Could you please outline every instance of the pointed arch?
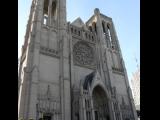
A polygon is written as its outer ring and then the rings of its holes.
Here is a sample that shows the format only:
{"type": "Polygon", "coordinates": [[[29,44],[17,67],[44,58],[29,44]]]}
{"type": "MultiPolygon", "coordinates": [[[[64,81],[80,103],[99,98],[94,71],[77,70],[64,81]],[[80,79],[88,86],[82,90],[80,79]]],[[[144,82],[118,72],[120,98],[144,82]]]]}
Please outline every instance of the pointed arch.
{"type": "Polygon", "coordinates": [[[49,0],[44,0],[43,11],[43,24],[46,25],[47,25],[48,16],[48,12],[49,0]]]}
{"type": "Polygon", "coordinates": [[[106,32],[105,27],[105,23],[106,22],[102,21],[102,26],[104,35],[106,32]]]}
{"type": "Polygon", "coordinates": [[[111,120],[110,119],[109,107],[108,96],[105,89],[100,85],[96,85],[93,90],[92,92],[93,106],[95,120],[103,119],[107,120],[111,120]]]}
{"type": "Polygon", "coordinates": [[[57,1],[55,0],[53,0],[52,5],[52,11],[51,12],[53,17],[54,15],[55,19],[56,17],[57,12],[56,14],[57,11],[57,1]]]}
{"type": "Polygon", "coordinates": [[[97,34],[97,31],[96,22],[93,22],[92,25],[93,29],[97,34]]]}

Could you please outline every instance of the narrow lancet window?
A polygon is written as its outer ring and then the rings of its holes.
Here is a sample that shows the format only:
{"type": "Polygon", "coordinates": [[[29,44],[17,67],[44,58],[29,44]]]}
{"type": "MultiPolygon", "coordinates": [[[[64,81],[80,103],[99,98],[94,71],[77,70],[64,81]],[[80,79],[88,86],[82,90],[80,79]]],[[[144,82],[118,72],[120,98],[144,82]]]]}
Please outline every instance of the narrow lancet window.
{"type": "Polygon", "coordinates": [[[105,24],[103,20],[102,25],[104,35],[106,33],[105,28],[105,24]]]}
{"type": "Polygon", "coordinates": [[[94,22],[93,21],[92,25],[95,32],[97,33],[96,23],[94,22]]]}
{"type": "Polygon", "coordinates": [[[111,46],[112,48],[112,39],[111,34],[110,27],[111,26],[107,25],[108,35],[111,46]]]}
{"type": "Polygon", "coordinates": [[[46,14],[44,14],[43,23],[45,25],[47,25],[48,15],[46,14]]]}
{"type": "Polygon", "coordinates": [[[49,0],[45,0],[44,2],[43,13],[43,24],[46,25],[47,25],[48,17],[48,10],[49,0]]]}
{"type": "Polygon", "coordinates": [[[56,12],[57,9],[56,8],[57,4],[56,6],[56,1],[54,0],[52,3],[52,16],[54,19],[55,21],[57,16],[56,13],[57,15],[57,10],[56,12]]]}

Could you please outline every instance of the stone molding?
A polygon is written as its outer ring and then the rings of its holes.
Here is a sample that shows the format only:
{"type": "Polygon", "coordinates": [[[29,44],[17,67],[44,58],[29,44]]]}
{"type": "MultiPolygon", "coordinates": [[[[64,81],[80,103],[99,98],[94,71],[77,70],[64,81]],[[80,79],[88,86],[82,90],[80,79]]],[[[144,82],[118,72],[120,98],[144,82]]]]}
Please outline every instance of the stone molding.
{"type": "Polygon", "coordinates": [[[113,73],[120,74],[120,75],[124,75],[124,70],[119,68],[112,67],[112,69],[113,73]]]}
{"type": "Polygon", "coordinates": [[[44,47],[41,46],[40,49],[40,53],[41,53],[48,56],[59,58],[59,54],[57,50],[52,49],[44,47]]]}

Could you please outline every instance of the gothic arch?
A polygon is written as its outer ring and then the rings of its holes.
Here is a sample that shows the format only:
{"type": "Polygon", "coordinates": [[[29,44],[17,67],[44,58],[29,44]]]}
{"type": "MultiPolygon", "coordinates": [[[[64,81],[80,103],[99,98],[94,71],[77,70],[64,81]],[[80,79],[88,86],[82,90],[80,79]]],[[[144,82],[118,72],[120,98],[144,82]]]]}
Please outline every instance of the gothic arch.
{"type": "Polygon", "coordinates": [[[109,106],[109,102],[108,95],[106,93],[105,89],[100,85],[96,85],[93,90],[92,93],[93,104],[94,116],[95,120],[102,120],[100,119],[106,120],[110,120],[109,106]]]}
{"type": "Polygon", "coordinates": [[[105,84],[101,78],[101,77],[98,71],[94,71],[89,74],[83,79],[80,82],[80,96],[81,94],[80,101],[80,110],[81,108],[80,114],[82,114],[82,117],[81,115],[80,120],[90,120],[90,118],[94,118],[94,120],[102,120],[100,119],[106,120],[110,120],[112,119],[111,110],[110,102],[111,98],[109,93],[105,85],[105,84]],[[82,106],[84,106],[85,110],[85,112],[82,112],[82,106]]]}
{"type": "Polygon", "coordinates": [[[95,31],[97,34],[97,31],[96,22],[94,22],[92,23],[93,31],[95,31]]]}
{"type": "Polygon", "coordinates": [[[105,22],[106,21],[102,20],[102,26],[104,35],[106,32],[105,26],[105,22]]]}
{"type": "Polygon", "coordinates": [[[93,79],[92,83],[90,87],[90,93],[92,96],[93,91],[96,86],[99,86],[104,90],[107,97],[109,100],[111,98],[107,89],[106,88],[105,84],[102,80],[100,75],[98,71],[97,71],[93,79]]]}
{"type": "Polygon", "coordinates": [[[96,86],[100,86],[105,92],[106,95],[109,100],[111,97],[107,89],[106,88],[105,84],[102,80],[100,75],[98,71],[94,71],[92,72],[83,79],[80,80],[80,85],[81,93],[84,93],[82,92],[84,89],[88,90],[88,91],[90,94],[91,96],[94,89],[96,86]],[[86,78],[89,77],[89,79],[86,78]]]}
{"type": "Polygon", "coordinates": [[[95,85],[94,86],[91,90],[91,95],[93,95],[93,93],[94,89],[98,87],[102,89],[100,90],[103,90],[108,100],[109,98],[110,100],[110,97],[107,90],[105,89],[104,85],[100,84],[102,83],[98,83],[95,85]]]}

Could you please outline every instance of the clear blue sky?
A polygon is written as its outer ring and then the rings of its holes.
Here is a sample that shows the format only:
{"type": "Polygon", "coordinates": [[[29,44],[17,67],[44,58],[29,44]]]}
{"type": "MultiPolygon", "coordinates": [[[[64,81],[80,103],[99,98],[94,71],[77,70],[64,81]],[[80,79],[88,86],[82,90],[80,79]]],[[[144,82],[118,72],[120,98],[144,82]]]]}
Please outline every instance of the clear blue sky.
{"type": "MultiPolygon", "coordinates": [[[[139,65],[140,65],[140,0],[66,0],[67,2],[67,21],[71,21],[70,22],[74,21],[77,17],[81,17],[81,19],[85,22],[93,15],[94,11],[95,8],[99,8],[100,12],[107,16],[111,17],[113,20],[117,34],[122,52],[129,79],[131,78],[133,72],[135,72],[137,68],[137,64],[135,60],[136,57],[139,65]]],[[[27,22],[29,15],[31,3],[32,0],[18,0],[18,57],[20,57],[21,53],[21,48],[24,41],[24,39],[26,28],[27,22]]]]}

